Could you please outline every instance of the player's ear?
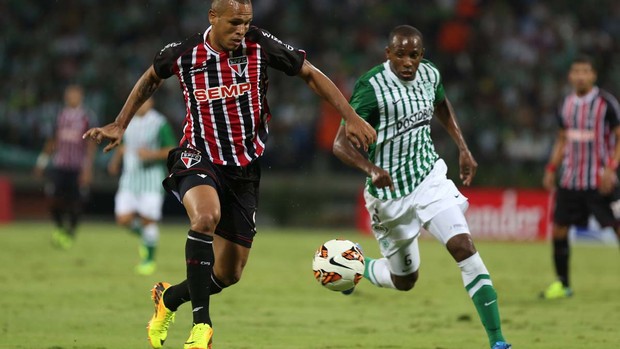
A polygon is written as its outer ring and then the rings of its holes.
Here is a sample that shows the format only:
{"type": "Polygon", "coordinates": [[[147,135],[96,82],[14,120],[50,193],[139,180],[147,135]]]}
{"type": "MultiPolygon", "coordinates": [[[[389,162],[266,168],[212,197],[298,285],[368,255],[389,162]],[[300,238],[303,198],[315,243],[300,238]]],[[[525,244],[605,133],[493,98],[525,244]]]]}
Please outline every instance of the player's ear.
{"type": "Polygon", "coordinates": [[[211,25],[213,25],[217,23],[217,19],[218,19],[216,12],[212,9],[209,9],[208,16],[209,21],[211,25]]]}

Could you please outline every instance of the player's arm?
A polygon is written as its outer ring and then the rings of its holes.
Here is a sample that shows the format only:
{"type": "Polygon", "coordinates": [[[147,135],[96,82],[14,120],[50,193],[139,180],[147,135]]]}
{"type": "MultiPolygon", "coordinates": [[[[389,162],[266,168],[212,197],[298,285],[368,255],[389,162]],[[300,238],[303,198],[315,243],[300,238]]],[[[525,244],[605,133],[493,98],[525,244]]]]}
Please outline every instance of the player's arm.
{"type": "Polygon", "coordinates": [[[120,144],[124,132],[136,112],[139,108],[161,85],[163,81],[156,73],[152,64],[135,84],[119,114],[113,122],[102,127],[89,129],[83,136],[83,138],[91,138],[98,143],[105,139],[109,140],[109,144],[104,149],[105,153],[120,144]]]}
{"type": "Polygon", "coordinates": [[[363,147],[364,151],[368,149],[369,145],[376,141],[376,131],[364,120],[359,117],[333,82],[318,69],[312,65],[309,61],[305,60],[298,74],[309,86],[314,92],[329,103],[336,109],[346,122],[345,132],[346,136],[354,146],[358,148],[363,147]]]}
{"type": "Polygon", "coordinates": [[[34,175],[39,178],[43,176],[43,172],[48,165],[50,161],[51,154],[52,154],[55,148],[55,137],[47,139],[41,152],[37,158],[34,169],[34,175]]]}
{"type": "Polygon", "coordinates": [[[116,148],[113,154],[108,163],[107,170],[108,168],[108,173],[113,176],[117,176],[120,172],[121,165],[123,156],[125,151],[125,147],[121,144],[120,146],[116,148]]]}
{"type": "Polygon", "coordinates": [[[550,191],[554,190],[556,185],[556,171],[562,162],[564,149],[566,144],[567,137],[566,133],[566,129],[561,128],[557,133],[552,150],[550,156],[549,160],[545,168],[545,171],[543,179],[543,187],[550,191]]]}
{"type": "Polygon", "coordinates": [[[87,151],[86,149],[86,156],[82,165],[80,176],[80,185],[83,187],[88,187],[92,182],[92,177],[93,167],[97,146],[97,145],[92,139],[88,139],[86,142],[87,151]]]}
{"type": "Polygon", "coordinates": [[[345,164],[361,171],[371,178],[373,185],[379,188],[389,187],[390,191],[394,191],[394,186],[391,177],[387,171],[377,166],[373,163],[355,147],[351,143],[347,137],[344,125],[340,125],[333,144],[333,154],[345,164]]]}
{"type": "Polygon", "coordinates": [[[457,122],[455,114],[451,104],[448,99],[445,97],[435,105],[435,114],[443,127],[451,137],[457,146],[459,150],[460,179],[464,185],[469,186],[474,178],[478,166],[465,141],[460,128],[457,122]]]}

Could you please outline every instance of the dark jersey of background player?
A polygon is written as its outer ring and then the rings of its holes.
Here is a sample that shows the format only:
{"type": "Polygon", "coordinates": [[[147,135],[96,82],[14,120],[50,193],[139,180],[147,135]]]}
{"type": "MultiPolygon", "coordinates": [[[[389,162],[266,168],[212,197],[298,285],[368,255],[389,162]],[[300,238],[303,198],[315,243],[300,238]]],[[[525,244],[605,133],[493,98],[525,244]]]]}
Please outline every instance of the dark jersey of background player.
{"type": "Polygon", "coordinates": [[[558,108],[558,120],[560,129],[543,179],[543,185],[549,190],[554,190],[557,183],[558,188],[555,194],[555,208],[553,216],[553,253],[555,269],[558,280],[541,293],[541,297],[547,299],[564,298],[572,295],[569,279],[569,248],[568,233],[570,225],[587,226],[589,217],[593,215],[602,227],[613,227],[620,238],[620,190],[617,185],[617,170],[620,159],[620,109],[617,101],[611,94],[595,86],[596,74],[592,60],[584,56],[574,60],[569,71],[568,78],[573,90],[563,98],[558,108]],[[559,167],[560,173],[556,178],[556,171],[559,167]]]}
{"type": "Polygon", "coordinates": [[[267,90],[267,68],[272,67],[291,76],[298,74],[305,59],[305,52],[284,44],[267,31],[252,26],[245,35],[245,39],[236,50],[228,52],[219,52],[212,48],[207,41],[209,29],[203,34],[199,33],[181,42],[169,44],[156,56],[153,66],[158,76],[164,79],[176,74],[183,88],[187,112],[181,145],[187,145],[203,152],[214,164],[245,166],[263,154],[268,134],[267,124],[271,116],[266,98],[267,90]]]}

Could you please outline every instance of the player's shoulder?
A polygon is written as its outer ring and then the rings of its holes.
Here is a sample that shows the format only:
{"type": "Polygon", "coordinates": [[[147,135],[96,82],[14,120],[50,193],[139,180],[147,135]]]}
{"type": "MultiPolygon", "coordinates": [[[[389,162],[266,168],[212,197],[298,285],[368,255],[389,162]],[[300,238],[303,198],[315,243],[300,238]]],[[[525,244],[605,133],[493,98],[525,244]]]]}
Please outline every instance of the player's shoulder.
{"type": "Polygon", "coordinates": [[[358,83],[367,83],[371,80],[379,75],[380,75],[386,70],[384,62],[373,67],[363,74],[358,78],[358,83]]]}
{"type": "Polygon", "coordinates": [[[604,99],[607,103],[615,105],[618,105],[618,101],[616,97],[611,93],[608,91],[601,88],[600,87],[598,93],[600,97],[604,99]]]}
{"type": "Polygon", "coordinates": [[[429,73],[433,76],[437,76],[438,77],[440,76],[440,72],[437,66],[431,61],[427,59],[422,59],[418,68],[418,70],[420,70],[423,72],[429,73]]]}
{"type": "Polygon", "coordinates": [[[167,55],[172,56],[180,56],[181,54],[189,49],[194,47],[203,41],[203,32],[198,32],[183,39],[178,41],[171,42],[167,44],[159,51],[158,55],[161,56],[167,55]]]}

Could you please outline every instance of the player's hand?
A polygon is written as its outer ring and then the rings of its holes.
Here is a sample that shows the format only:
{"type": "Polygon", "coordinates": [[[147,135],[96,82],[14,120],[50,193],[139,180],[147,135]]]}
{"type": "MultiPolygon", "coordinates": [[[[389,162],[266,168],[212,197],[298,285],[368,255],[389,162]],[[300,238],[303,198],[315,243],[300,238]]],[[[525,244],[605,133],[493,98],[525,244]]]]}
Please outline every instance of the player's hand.
{"type": "Polygon", "coordinates": [[[618,178],[616,173],[613,169],[609,168],[605,168],[601,176],[600,180],[600,184],[598,188],[600,194],[605,195],[610,194],[613,190],[617,183],[618,178]]]}
{"type": "Polygon", "coordinates": [[[471,184],[476,173],[478,165],[473,156],[469,150],[460,151],[459,158],[460,174],[460,178],[462,181],[463,185],[468,186],[471,184]]]}
{"type": "Polygon", "coordinates": [[[357,148],[362,148],[367,152],[369,145],[370,145],[376,142],[377,136],[376,132],[372,126],[367,122],[358,116],[353,118],[352,118],[346,122],[345,127],[347,139],[357,148]]]}
{"type": "Polygon", "coordinates": [[[82,137],[83,139],[90,138],[94,140],[99,144],[104,140],[109,140],[108,145],[104,148],[104,152],[108,152],[117,146],[121,143],[122,137],[124,130],[121,126],[114,122],[109,124],[102,127],[89,129],[82,137]]]}
{"type": "Polygon", "coordinates": [[[370,175],[373,185],[378,188],[382,188],[389,187],[390,191],[395,191],[394,185],[390,175],[387,171],[379,167],[376,166],[371,170],[370,175]]]}
{"type": "Polygon", "coordinates": [[[556,176],[555,171],[545,170],[545,172],[543,178],[543,183],[542,183],[544,188],[549,191],[553,191],[555,189],[556,181],[556,176]]]}

